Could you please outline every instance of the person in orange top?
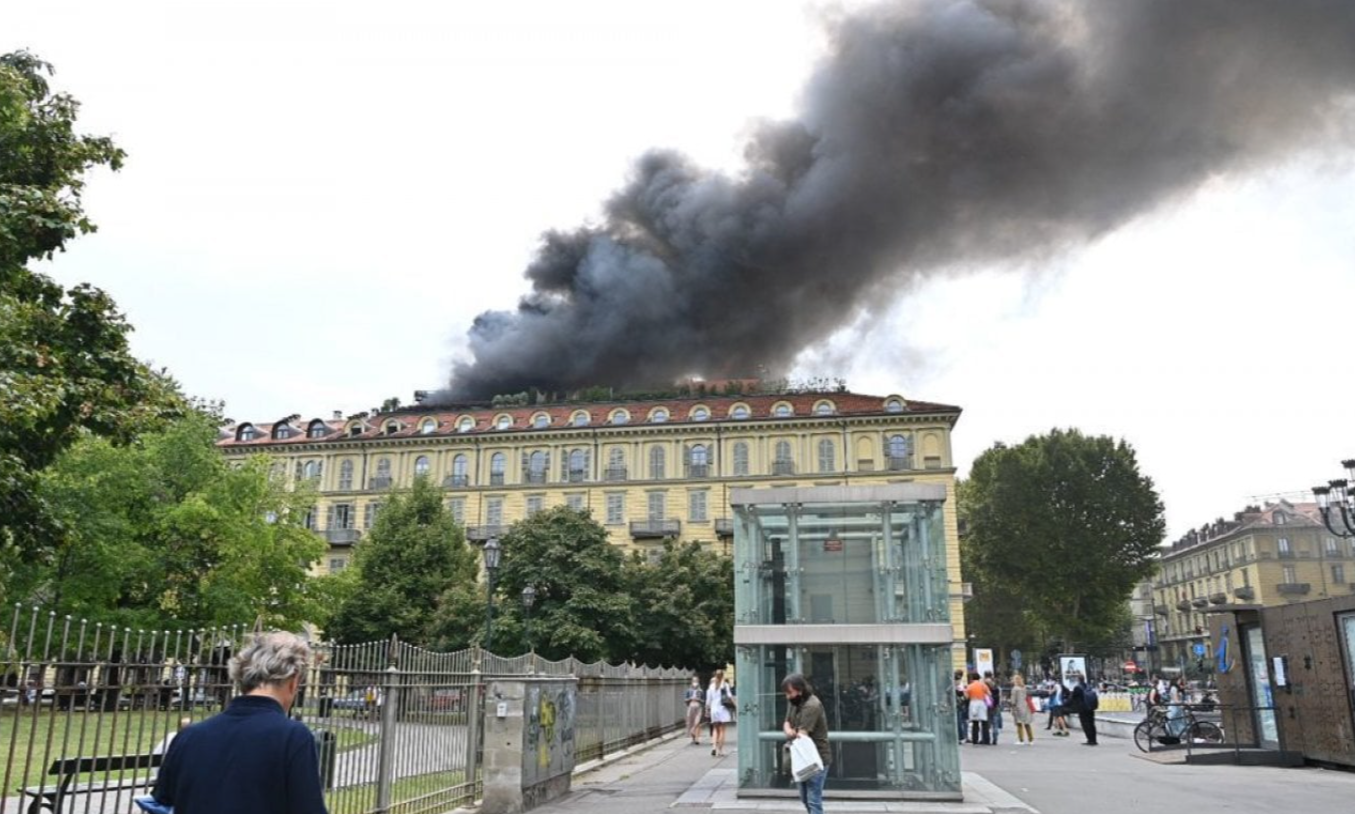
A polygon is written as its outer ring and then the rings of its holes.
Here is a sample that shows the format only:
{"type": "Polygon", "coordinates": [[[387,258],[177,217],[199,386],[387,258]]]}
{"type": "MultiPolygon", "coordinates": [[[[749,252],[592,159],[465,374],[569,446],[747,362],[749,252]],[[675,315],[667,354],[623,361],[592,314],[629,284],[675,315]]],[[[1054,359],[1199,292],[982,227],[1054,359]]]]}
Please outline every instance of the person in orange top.
{"type": "Polygon", "coordinates": [[[970,672],[969,677],[970,682],[966,688],[965,693],[969,705],[970,737],[970,742],[976,744],[991,744],[988,699],[992,691],[976,672],[970,672]]]}

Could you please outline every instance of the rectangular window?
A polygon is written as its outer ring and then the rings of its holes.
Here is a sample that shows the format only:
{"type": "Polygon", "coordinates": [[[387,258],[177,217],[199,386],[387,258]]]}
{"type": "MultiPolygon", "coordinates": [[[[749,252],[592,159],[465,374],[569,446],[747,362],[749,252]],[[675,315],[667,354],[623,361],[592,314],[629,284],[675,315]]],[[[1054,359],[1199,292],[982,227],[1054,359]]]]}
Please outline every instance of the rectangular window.
{"type": "Polygon", "coordinates": [[[329,559],[329,571],[332,573],[336,573],[345,569],[347,565],[347,558],[339,557],[329,559]]]}
{"type": "Polygon", "coordinates": [[[317,530],[316,519],[317,510],[313,507],[307,510],[303,523],[304,527],[309,530],[317,530]]]}
{"type": "Polygon", "coordinates": [[[544,506],[544,496],[540,494],[527,495],[526,502],[526,513],[528,517],[540,512],[544,506]]]}
{"type": "Polygon", "coordinates": [[[658,491],[660,492],[650,492],[647,497],[648,507],[648,519],[651,521],[660,521],[665,519],[666,501],[666,492],[658,491]]]}
{"type": "Polygon", "coordinates": [[[1280,556],[1288,556],[1292,554],[1292,550],[1288,538],[1277,538],[1277,545],[1280,556]]]}
{"type": "Polygon", "coordinates": [[[1283,567],[1283,582],[1288,583],[1297,583],[1296,574],[1296,570],[1294,566],[1287,565],[1283,567]]]}
{"type": "Polygon", "coordinates": [[[1342,564],[1336,564],[1331,566],[1332,579],[1333,583],[1338,585],[1345,584],[1344,567],[1342,564]]]}
{"type": "Polygon", "coordinates": [[[486,523],[491,526],[497,526],[502,525],[503,519],[503,497],[493,497],[486,500],[486,523]]]}
{"type": "Polygon", "coordinates": [[[566,504],[569,509],[576,511],[583,511],[585,496],[581,493],[571,493],[566,495],[566,504]]]}
{"type": "Polygon", "coordinates": [[[606,525],[619,525],[624,523],[625,505],[625,493],[606,493],[606,525]]]}
{"type": "Polygon", "coordinates": [[[454,521],[461,525],[465,525],[466,498],[462,497],[457,497],[449,500],[449,511],[454,521]]]}
{"type": "Polygon", "coordinates": [[[364,513],[363,526],[364,530],[370,530],[375,523],[376,517],[380,510],[381,503],[373,501],[366,504],[364,508],[364,513]]]}
{"type": "Polygon", "coordinates": [[[334,529],[352,529],[354,526],[354,508],[352,504],[346,503],[336,504],[331,508],[331,520],[330,527],[334,529]]]}
{"type": "Polygon", "coordinates": [[[708,522],[707,507],[707,500],[708,492],[704,490],[689,492],[689,520],[692,522],[708,522]]]}
{"type": "Polygon", "coordinates": [[[1325,549],[1328,556],[1338,556],[1338,544],[1336,538],[1328,537],[1325,540],[1325,549]]]}

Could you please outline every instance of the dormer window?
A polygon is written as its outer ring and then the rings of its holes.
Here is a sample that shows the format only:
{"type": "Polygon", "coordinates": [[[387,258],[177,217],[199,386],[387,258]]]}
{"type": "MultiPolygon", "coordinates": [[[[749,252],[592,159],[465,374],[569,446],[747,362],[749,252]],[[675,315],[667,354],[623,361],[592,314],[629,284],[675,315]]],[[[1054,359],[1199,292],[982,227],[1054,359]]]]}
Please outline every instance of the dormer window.
{"type": "Polygon", "coordinates": [[[326,435],[327,427],[322,421],[317,420],[310,423],[308,427],[307,434],[309,438],[322,438],[326,435]]]}
{"type": "Polygon", "coordinates": [[[437,430],[437,421],[431,418],[425,418],[420,424],[420,433],[425,435],[432,434],[437,430]]]}
{"type": "Polygon", "coordinates": [[[398,432],[400,428],[399,423],[393,421],[386,424],[384,428],[384,434],[388,435],[392,435],[398,432]]]}
{"type": "Polygon", "coordinates": [[[506,430],[511,428],[512,424],[512,417],[506,414],[501,414],[496,418],[495,427],[498,430],[506,430]]]}
{"type": "Polygon", "coordinates": [[[745,404],[740,403],[735,405],[730,412],[730,417],[737,420],[745,420],[749,418],[751,414],[750,408],[745,404]]]}
{"type": "Polygon", "coordinates": [[[624,408],[613,411],[610,417],[610,422],[613,424],[620,425],[627,424],[630,419],[630,414],[624,408]]]}
{"type": "Polygon", "coordinates": [[[255,440],[257,436],[257,432],[255,428],[252,424],[242,424],[237,431],[237,441],[247,442],[255,440]]]}
{"type": "Polygon", "coordinates": [[[690,413],[691,420],[699,422],[708,420],[710,416],[710,410],[704,406],[698,406],[692,410],[691,415],[690,413]]]}
{"type": "Polygon", "coordinates": [[[650,421],[653,423],[666,423],[669,419],[669,413],[667,409],[661,407],[653,410],[650,415],[650,421]]]}
{"type": "Polygon", "coordinates": [[[787,402],[780,402],[773,406],[773,416],[780,418],[789,417],[793,415],[793,407],[787,402]]]}
{"type": "Polygon", "coordinates": [[[471,431],[475,425],[474,419],[468,416],[464,416],[458,420],[457,430],[461,433],[466,433],[471,431]]]}
{"type": "Polygon", "coordinates": [[[348,428],[348,437],[356,437],[362,434],[363,428],[361,424],[355,423],[348,428]]]}
{"type": "Polygon", "coordinates": [[[816,403],[814,410],[816,416],[830,416],[834,415],[836,411],[833,401],[824,400],[816,403]]]}
{"type": "Polygon", "coordinates": [[[891,397],[885,401],[884,407],[886,412],[895,414],[904,412],[904,404],[901,398],[891,397]]]}
{"type": "Polygon", "coordinates": [[[544,413],[538,413],[533,416],[532,423],[533,428],[538,429],[542,429],[547,428],[550,424],[550,418],[548,414],[544,413]]]}
{"type": "Polygon", "coordinates": [[[590,422],[590,417],[588,412],[584,411],[576,411],[572,417],[572,425],[578,427],[587,426],[590,422]]]}
{"type": "Polygon", "coordinates": [[[284,423],[275,426],[273,433],[273,437],[278,440],[285,440],[290,438],[292,434],[290,426],[284,423]]]}

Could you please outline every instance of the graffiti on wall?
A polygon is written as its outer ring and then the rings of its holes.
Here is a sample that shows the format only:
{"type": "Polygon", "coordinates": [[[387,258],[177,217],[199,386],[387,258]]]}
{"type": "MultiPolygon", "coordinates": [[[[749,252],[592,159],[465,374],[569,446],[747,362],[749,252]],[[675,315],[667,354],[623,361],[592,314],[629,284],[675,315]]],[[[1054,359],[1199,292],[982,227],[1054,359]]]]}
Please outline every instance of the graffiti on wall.
{"type": "Polygon", "coordinates": [[[525,745],[523,752],[523,779],[524,787],[572,772],[574,764],[575,689],[571,683],[537,683],[528,688],[526,702],[527,715],[525,745]]]}

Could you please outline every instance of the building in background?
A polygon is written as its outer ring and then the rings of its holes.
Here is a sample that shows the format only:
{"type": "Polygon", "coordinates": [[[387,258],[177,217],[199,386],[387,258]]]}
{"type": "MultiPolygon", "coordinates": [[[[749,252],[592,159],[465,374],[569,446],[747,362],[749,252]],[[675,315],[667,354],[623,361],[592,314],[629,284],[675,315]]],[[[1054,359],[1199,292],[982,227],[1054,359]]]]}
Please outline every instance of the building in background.
{"type": "Polygon", "coordinates": [[[1269,607],[1351,594],[1355,574],[1355,541],[1340,539],[1330,533],[1318,519],[1316,505],[1281,502],[1248,507],[1229,522],[1221,519],[1194,530],[1164,550],[1154,586],[1154,615],[1158,621],[1156,632],[1163,665],[1186,668],[1208,666],[1210,647],[1206,614],[1234,605],[1269,607]]]}
{"type": "MultiPolygon", "coordinates": [[[[958,407],[906,399],[899,395],[875,396],[839,391],[711,395],[685,394],[667,398],[619,399],[509,406],[415,407],[325,419],[294,416],[270,423],[240,423],[229,426],[218,446],[228,458],[258,454],[273,455],[290,479],[313,481],[320,497],[308,524],[331,543],[326,565],[331,571],[343,568],[391,490],[409,487],[416,476],[425,475],[444,488],[449,509],[476,545],[502,534],[510,524],[544,508],[564,504],[588,511],[608,529],[612,544],[657,555],[666,539],[693,541],[728,552],[733,541],[730,489],[875,485],[914,483],[943,485],[948,497],[943,506],[946,539],[957,539],[951,433],[962,411],[958,407]]],[[[952,545],[947,551],[956,642],[964,641],[958,550],[952,545]]]]}

